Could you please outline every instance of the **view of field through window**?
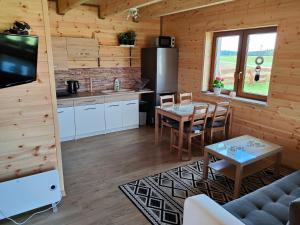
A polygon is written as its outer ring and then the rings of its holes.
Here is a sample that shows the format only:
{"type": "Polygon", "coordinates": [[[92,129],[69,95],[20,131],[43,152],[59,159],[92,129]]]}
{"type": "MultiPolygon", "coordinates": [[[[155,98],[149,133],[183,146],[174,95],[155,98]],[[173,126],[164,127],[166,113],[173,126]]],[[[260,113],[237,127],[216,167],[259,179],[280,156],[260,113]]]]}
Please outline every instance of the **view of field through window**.
{"type": "MultiPolygon", "coordinates": [[[[270,80],[271,70],[273,61],[273,57],[276,39],[276,33],[263,33],[261,34],[252,34],[248,36],[247,51],[245,59],[245,67],[243,70],[244,79],[243,88],[243,92],[261,95],[266,96],[268,95],[270,80]],[[261,67],[259,79],[257,82],[255,79],[257,65],[256,62],[257,57],[262,57],[263,63],[259,66],[261,67]]],[[[239,38],[240,38],[237,34],[232,36],[217,37],[216,48],[216,58],[215,65],[214,76],[220,76],[224,78],[224,89],[229,90],[234,90],[234,75],[236,71],[236,67],[238,54],[239,38]]]]}

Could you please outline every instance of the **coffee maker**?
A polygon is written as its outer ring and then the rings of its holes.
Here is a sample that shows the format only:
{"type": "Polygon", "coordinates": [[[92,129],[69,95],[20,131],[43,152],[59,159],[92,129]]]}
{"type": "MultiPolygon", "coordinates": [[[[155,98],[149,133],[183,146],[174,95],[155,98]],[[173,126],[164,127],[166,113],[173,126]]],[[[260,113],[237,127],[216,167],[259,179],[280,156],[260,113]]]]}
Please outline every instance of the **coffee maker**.
{"type": "Polygon", "coordinates": [[[67,82],[66,80],[67,89],[70,94],[76,94],[78,89],[80,88],[80,86],[79,81],[75,80],[68,80],[67,82]]]}

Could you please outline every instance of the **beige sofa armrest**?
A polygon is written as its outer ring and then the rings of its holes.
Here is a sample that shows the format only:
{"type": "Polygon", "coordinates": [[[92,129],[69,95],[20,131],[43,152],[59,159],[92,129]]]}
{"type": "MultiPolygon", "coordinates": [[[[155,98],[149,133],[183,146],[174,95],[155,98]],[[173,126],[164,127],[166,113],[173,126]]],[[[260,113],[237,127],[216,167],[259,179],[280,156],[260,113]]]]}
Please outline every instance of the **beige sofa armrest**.
{"type": "Polygon", "coordinates": [[[184,207],[184,212],[183,225],[246,225],[243,223],[227,211],[224,208],[204,194],[190,197],[185,200],[184,207]]]}

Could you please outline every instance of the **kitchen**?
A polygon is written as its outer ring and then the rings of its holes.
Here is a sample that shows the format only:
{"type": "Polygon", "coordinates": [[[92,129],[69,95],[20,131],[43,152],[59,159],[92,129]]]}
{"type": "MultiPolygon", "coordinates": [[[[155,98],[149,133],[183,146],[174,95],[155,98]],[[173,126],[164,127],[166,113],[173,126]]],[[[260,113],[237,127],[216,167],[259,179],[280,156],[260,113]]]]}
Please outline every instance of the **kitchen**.
{"type": "MultiPolygon", "coordinates": [[[[122,44],[118,37],[120,33],[115,32],[108,43],[100,39],[88,37],[52,37],[53,55],[57,97],[57,108],[61,141],[65,141],[130,129],[137,128],[141,125],[145,125],[145,119],[148,124],[154,124],[154,106],[159,105],[159,95],[177,92],[177,76],[178,50],[175,48],[155,48],[160,46],[156,40],[159,35],[152,35],[145,40],[140,36],[145,35],[138,32],[141,23],[129,23],[136,27],[137,32],[130,30],[137,37],[134,45],[122,44]],[[168,75],[157,81],[158,86],[156,88],[156,73],[161,70],[168,75]],[[157,62],[151,59],[156,56],[157,62]],[[141,106],[140,102],[145,104],[141,106]]],[[[175,47],[175,39],[169,39],[169,47],[175,47]]]]}

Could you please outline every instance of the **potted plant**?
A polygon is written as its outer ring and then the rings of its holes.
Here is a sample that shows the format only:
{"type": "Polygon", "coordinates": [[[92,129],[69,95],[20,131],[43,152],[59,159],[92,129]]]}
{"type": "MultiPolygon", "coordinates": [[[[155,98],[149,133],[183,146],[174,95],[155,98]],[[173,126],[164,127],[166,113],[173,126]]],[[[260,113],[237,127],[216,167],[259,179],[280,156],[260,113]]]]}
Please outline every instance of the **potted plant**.
{"type": "Polygon", "coordinates": [[[118,40],[120,45],[125,45],[129,44],[129,42],[128,38],[127,33],[123,32],[121,33],[119,33],[118,36],[118,40]]]}
{"type": "Polygon", "coordinates": [[[215,95],[220,95],[221,93],[222,88],[224,88],[224,82],[223,84],[224,79],[220,76],[216,76],[216,77],[213,82],[213,86],[215,95]]]}
{"type": "Polygon", "coordinates": [[[134,45],[135,44],[136,36],[137,36],[135,31],[131,30],[126,33],[129,43],[129,45],[134,45]]]}

